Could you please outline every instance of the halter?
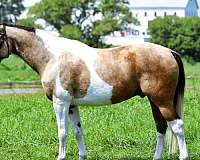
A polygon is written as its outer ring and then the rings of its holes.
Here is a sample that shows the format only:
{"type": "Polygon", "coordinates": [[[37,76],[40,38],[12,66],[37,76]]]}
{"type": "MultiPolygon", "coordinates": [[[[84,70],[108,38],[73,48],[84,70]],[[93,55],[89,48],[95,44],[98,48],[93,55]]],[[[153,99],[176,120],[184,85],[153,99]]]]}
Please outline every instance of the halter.
{"type": "Polygon", "coordinates": [[[8,55],[10,51],[9,49],[8,38],[6,31],[6,27],[5,24],[1,24],[3,25],[3,30],[4,31],[0,32],[0,48],[2,46],[5,41],[7,46],[8,51],[8,55]]]}

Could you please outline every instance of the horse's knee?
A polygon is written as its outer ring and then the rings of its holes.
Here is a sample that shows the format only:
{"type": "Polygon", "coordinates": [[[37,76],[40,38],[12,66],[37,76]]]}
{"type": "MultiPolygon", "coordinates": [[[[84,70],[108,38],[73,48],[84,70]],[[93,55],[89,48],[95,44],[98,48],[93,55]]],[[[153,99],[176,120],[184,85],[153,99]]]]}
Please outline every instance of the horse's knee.
{"type": "Polygon", "coordinates": [[[67,137],[67,133],[66,129],[61,128],[59,132],[59,138],[63,141],[65,141],[67,137]]]}
{"type": "Polygon", "coordinates": [[[76,129],[74,130],[74,134],[77,139],[80,139],[82,136],[82,132],[81,128],[76,129]]]}

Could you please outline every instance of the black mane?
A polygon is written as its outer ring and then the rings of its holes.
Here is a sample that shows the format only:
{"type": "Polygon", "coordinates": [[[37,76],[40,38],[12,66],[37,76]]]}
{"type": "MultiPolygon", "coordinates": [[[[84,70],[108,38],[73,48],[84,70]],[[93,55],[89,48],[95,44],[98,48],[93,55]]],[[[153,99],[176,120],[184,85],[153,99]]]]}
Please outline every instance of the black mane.
{"type": "Polygon", "coordinates": [[[14,24],[0,23],[0,25],[9,26],[9,27],[13,27],[25,30],[29,32],[34,32],[34,34],[36,29],[33,27],[26,26],[14,24]]]}

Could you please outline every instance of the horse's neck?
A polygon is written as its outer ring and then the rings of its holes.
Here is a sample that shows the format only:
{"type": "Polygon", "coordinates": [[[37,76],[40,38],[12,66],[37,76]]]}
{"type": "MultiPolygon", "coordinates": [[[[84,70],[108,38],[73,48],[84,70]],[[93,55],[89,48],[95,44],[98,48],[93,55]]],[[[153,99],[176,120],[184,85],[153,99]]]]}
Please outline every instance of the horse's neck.
{"type": "Polygon", "coordinates": [[[18,55],[25,61],[37,72],[41,75],[42,75],[43,71],[45,68],[47,63],[48,63],[52,56],[44,46],[43,42],[38,38],[34,32],[29,32],[22,29],[13,28],[11,27],[7,27],[7,31],[8,37],[10,37],[16,42],[15,45],[15,49],[17,52],[16,54],[18,55]]]}

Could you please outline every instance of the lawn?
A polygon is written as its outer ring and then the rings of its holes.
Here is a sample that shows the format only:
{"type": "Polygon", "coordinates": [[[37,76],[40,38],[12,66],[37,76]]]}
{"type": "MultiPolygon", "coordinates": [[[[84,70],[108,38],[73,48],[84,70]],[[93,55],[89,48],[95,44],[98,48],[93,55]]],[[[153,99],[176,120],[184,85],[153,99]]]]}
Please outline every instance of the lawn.
{"type": "Polygon", "coordinates": [[[195,63],[191,64],[186,62],[185,60],[184,62],[185,74],[188,79],[187,79],[186,84],[188,88],[192,88],[196,89],[200,91],[200,63],[195,63]]]}
{"type": "Polygon", "coordinates": [[[14,55],[12,55],[8,58],[3,60],[0,64],[0,70],[1,74],[0,78],[0,82],[15,81],[29,81],[40,80],[40,78],[37,74],[37,73],[32,70],[23,60],[18,57],[14,55]]]}
{"type": "MultiPolygon", "coordinates": [[[[86,143],[88,154],[88,160],[125,160],[148,159],[152,159],[156,141],[155,140],[156,133],[150,107],[147,99],[142,99],[136,96],[135,98],[113,106],[91,107],[86,107],[82,106],[80,110],[85,133],[86,143]]],[[[7,160],[36,160],[54,160],[57,155],[58,148],[57,131],[55,117],[51,103],[43,94],[33,94],[29,95],[19,95],[1,96],[0,99],[1,106],[0,107],[0,159],[7,160]]],[[[199,107],[200,101],[198,92],[187,92],[185,97],[185,122],[186,136],[191,160],[192,159],[199,159],[200,155],[200,136],[199,132],[200,126],[200,111],[199,107]]],[[[77,159],[78,155],[77,145],[70,126],[67,146],[67,153],[68,159],[73,160],[77,159]]],[[[165,159],[172,159],[165,153],[165,159]]],[[[176,154],[173,159],[178,159],[176,154]]]]}

